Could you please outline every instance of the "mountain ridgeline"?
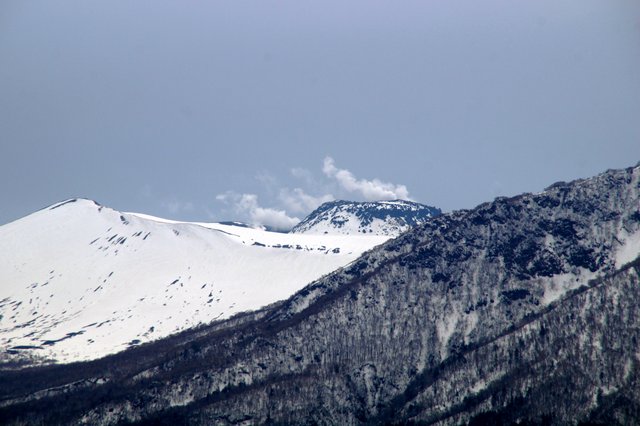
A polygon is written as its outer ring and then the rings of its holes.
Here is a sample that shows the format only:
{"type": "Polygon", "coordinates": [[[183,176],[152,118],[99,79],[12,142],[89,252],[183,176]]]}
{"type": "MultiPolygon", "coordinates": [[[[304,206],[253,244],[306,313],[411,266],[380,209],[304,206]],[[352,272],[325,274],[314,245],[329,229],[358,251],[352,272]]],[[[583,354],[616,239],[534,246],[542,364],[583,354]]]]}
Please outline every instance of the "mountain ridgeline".
{"type": "Polygon", "coordinates": [[[351,235],[361,233],[365,234],[397,236],[411,228],[422,224],[431,218],[442,214],[440,209],[415,202],[402,200],[367,202],[339,201],[326,202],[319,207],[292,229],[290,233],[325,234],[346,234],[351,235]]]}
{"type": "Polygon", "coordinates": [[[330,424],[637,424],[640,419],[640,387],[638,343],[640,336],[640,167],[606,172],[591,179],[556,184],[541,193],[499,199],[470,210],[440,215],[368,252],[348,266],[314,282],[283,302],[88,363],[1,372],[0,377],[0,419],[7,424],[330,424]]]}
{"type": "Polygon", "coordinates": [[[22,361],[32,363],[71,362],[98,358],[205,323],[230,317],[243,311],[254,310],[287,298],[311,282],[355,260],[365,251],[388,240],[391,236],[367,235],[312,235],[277,233],[234,223],[187,223],[116,211],[90,200],[71,199],[46,208],[0,228],[0,363],[22,361]]]}

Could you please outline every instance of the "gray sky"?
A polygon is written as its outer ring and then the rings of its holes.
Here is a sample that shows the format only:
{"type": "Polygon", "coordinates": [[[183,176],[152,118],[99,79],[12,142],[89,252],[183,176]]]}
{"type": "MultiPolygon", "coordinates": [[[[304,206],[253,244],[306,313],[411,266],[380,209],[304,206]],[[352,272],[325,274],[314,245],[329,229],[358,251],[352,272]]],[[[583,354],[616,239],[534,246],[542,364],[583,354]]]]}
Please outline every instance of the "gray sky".
{"type": "Polygon", "coordinates": [[[498,196],[537,191],[556,181],[590,176],[606,169],[630,166],[640,161],[640,3],[636,0],[535,0],[307,1],[203,1],[113,0],[43,1],[1,0],[0,15],[0,225],[62,199],[85,196],[117,209],[187,220],[252,220],[282,224],[305,215],[314,203],[335,197],[360,200],[401,195],[447,210],[469,208],[498,196]]]}

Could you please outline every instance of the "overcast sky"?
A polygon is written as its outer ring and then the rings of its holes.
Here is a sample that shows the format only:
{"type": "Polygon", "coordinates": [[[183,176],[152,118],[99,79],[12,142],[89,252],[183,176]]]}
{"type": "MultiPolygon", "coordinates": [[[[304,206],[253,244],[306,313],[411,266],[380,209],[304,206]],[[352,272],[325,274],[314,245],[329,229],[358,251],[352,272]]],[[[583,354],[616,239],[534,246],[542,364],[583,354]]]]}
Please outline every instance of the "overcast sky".
{"type": "Polygon", "coordinates": [[[590,176],[605,170],[635,165],[640,159],[640,2],[636,0],[537,0],[303,1],[205,1],[113,0],[43,1],[1,0],[0,7],[0,225],[62,199],[84,196],[119,210],[141,212],[174,219],[211,221],[232,219],[286,225],[302,217],[318,203],[334,198],[365,199],[403,197],[450,210],[471,207],[499,196],[538,191],[556,181],[590,176]]]}

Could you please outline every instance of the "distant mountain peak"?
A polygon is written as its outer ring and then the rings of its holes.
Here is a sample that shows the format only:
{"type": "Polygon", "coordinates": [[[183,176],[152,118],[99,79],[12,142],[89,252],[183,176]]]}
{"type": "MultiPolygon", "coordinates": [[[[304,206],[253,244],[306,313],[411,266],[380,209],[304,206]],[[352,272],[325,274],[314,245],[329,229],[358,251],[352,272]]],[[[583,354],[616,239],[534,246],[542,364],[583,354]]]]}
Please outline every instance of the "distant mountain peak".
{"type": "Polygon", "coordinates": [[[361,234],[396,236],[415,226],[422,224],[431,218],[441,214],[441,209],[411,201],[397,200],[362,202],[339,200],[324,203],[291,230],[291,233],[318,234],[342,234],[346,235],[361,234]]]}

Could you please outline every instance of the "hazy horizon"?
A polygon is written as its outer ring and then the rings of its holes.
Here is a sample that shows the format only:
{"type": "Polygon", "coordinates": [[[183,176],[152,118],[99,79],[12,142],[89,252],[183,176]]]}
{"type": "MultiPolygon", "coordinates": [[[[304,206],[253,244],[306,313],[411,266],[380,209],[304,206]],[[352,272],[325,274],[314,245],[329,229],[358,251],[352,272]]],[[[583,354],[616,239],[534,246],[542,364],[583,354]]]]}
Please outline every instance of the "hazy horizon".
{"type": "Polygon", "coordinates": [[[332,199],[362,200],[407,198],[448,211],[472,207],[496,197],[540,191],[554,182],[588,177],[610,169],[634,166],[640,157],[640,2],[612,0],[511,2],[494,0],[479,3],[472,0],[392,3],[369,1],[308,3],[291,1],[207,2],[188,1],[84,2],[78,0],[57,2],[6,0],[0,7],[0,148],[0,225],[67,198],[91,198],[109,207],[179,220],[204,221],[241,220],[285,224],[300,219],[322,202],[332,199]]]}

